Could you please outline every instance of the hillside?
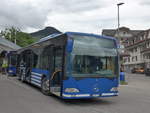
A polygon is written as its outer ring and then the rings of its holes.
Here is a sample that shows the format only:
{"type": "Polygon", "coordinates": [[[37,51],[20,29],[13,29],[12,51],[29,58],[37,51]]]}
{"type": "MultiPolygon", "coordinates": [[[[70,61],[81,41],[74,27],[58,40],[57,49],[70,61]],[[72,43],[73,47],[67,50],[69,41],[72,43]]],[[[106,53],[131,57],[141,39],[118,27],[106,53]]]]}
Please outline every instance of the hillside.
{"type": "Polygon", "coordinates": [[[40,30],[36,32],[30,33],[31,36],[38,39],[45,37],[54,33],[62,33],[60,31],[53,27],[47,27],[44,29],[40,30]]]}

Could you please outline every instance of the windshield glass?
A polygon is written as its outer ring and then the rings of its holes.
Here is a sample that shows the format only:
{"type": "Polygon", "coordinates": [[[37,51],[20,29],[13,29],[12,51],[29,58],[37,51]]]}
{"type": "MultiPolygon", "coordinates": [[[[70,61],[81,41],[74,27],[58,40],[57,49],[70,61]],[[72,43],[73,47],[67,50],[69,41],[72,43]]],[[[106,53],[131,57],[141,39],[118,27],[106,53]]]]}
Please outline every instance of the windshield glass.
{"type": "Polygon", "coordinates": [[[17,59],[16,55],[11,55],[9,59],[9,63],[10,61],[9,65],[10,64],[13,66],[15,66],[17,61],[17,59]]]}
{"type": "Polygon", "coordinates": [[[116,64],[115,66],[117,59],[117,57],[107,57],[109,56],[105,57],[97,56],[79,55],[75,55],[71,58],[73,58],[72,75],[73,73],[74,77],[80,77],[82,74],[82,77],[94,77],[101,76],[112,77],[117,75],[115,68],[116,64]]]}
{"type": "Polygon", "coordinates": [[[70,56],[71,58],[71,64],[72,76],[77,77],[113,77],[118,75],[118,60],[117,51],[114,40],[108,39],[91,37],[87,36],[83,37],[84,36],[77,36],[73,38],[74,41],[73,50],[70,56]]]}

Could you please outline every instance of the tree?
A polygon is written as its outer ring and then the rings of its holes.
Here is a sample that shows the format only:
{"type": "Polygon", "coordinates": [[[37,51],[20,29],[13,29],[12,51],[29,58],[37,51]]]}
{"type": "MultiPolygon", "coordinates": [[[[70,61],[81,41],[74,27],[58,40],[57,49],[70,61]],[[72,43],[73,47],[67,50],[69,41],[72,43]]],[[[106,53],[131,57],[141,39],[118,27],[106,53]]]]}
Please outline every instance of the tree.
{"type": "Polygon", "coordinates": [[[23,32],[18,32],[17,35],[17,40],[16,41],[19,46],[24,47],[29,45],[35,42],[36,40],[28,34],[23,32]]]}
{"type": "Polygon", "coordinates": [[[0,32],[0,35],[7,39],[8,40],[22,47],[28,46],[30,44],[34,43],[36,40],[27,33],[22,32],[19,28],[11,27],[10,28],[6,28],[6,29],[0,32]]]}

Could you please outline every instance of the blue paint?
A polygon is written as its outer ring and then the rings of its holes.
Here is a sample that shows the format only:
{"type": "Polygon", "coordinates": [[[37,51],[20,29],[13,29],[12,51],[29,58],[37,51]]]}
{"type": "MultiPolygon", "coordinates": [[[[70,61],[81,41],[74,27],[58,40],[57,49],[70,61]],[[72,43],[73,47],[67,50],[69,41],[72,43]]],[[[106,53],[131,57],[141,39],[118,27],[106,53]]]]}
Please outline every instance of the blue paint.
{"type": "Polygon", "coordinates": [[[125,81],[125,73],[124,72],[120,72],[120,81],[125,81]]]}
{"type": "Polygon", "coordinates": [[[46,78],[49,79],[50,73],[50,71],[46,70],[39,69],[37,68],[33,68],[32,71],[33,72],[44,75],[46,75],[46,78]]]}
{"type": "Polygon", "coordinates": [[[66,33],[68,36],[73,35],[87,36],[91,36],[99,38],[111,39],[117,41],[115,38],[109,36],[105,36],[93,34],[88,33],[74,32],[66,32],[66,33]]]}
{"type": "MultiPolygon", "coordinates": [[[[70,76],[68,80],[64,80],[63,83],[63,94],[70,95],[86,94],[90,94],[90,97],[64,97],[62,98],[95,98],[92,95],[96,94],[100,96],[98,97],[112,97],[108,95],[109,96],[102,96],[102,93],[118,93],[118,91],[109,91],[114,87],[118,87],[118,79],[116,78],[112,79],[106,78],[86,78],[79,80],[75,80],[75,79],[71,77],[70,76]],[[76,93],[71,93],[65,92],[66,87],[67,88],[76,88],[80,91],[76,93]],[[96,91],[95,89],[96,87],[96,91]]],[[[116,95],[111,95],[114,96],[118,96],[116,95]]]]}
{"type": "Polygon", "coordinates": [[[67,57],[67,60],[66,69],[67,67],[66,72],[66,76],[71,75],[72,71],[72,66],[71,57],[71,53],[68,53],[66,59],[67,57]]]}
{"type": "MultiPolygon", "coordinates": [[[[109,91],[114,87],[118,87],[118,83],[119,83],[118,77],[112,78],[114,79],[104,78],[84,78],[80,80],[76,80],[76,79],[72,77],[71,72],[72,74],[72,65],[71,54],[73,42],[70,41],[70,40],[66,43],[68,43],[67,48],[67,64],[66,69],[67,67],[66,76],[68,76],[68,79],[63,81],[63,90],[62,94],[69,95],[75,95],[86,94],[90,94],[90,96],[76,97],[68,97],[62,96],[62,98],[66,99],[70,99],[87,98],[94,98],[93,95],[100,95],[97,97],[108,97],[117,96],[117,94],[115,95],[108,95],[102,96],[103,93],[118,93],[118,91],[109,91]],[[66,87],[67,88],[75,88],[79,89],[80,92],[76,93],[71,93],[65,92],[66,87]],[[94,91],[96,90],[94,88],[98,89],[98,91],[94,91]]],[[[104,36],[97,35],[84,33],[67,32],[66,33],[70,38],[72,35],[89,36],[99,38],[103,38],[110,39],[115,41],[116,47],[117,49],[117,40],[115,38],[104,36]]]]}
{"type": "Polygon", "coordinates": [[[67,42],[67,47],[66,45],[67,52],[71,53],[73,48],[73,40],[72,39],[68,39],[67,42]]]}
{"type": "Polygon", "coordinates": [[[15,66],[12,66],[8,67],[8,75],[16,75],[16,67],[15,66]]]}

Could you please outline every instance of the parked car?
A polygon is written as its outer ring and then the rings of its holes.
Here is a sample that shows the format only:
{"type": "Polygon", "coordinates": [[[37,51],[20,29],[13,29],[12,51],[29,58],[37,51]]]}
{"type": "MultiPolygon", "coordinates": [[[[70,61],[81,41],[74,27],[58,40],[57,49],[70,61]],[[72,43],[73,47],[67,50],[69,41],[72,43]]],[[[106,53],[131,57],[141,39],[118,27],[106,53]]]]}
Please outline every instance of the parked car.
{"type": "Polygon", "coordinates": [[[137,68],[133,68],[131,71],[132,73],[136,73],[137,68]]]}
{"type": "Polygon", "coordinates": [[[134,68],[130,71],[133,73],[137,73],[144,74],[144,68],[134,68]]]}
{"type": "Polygon", "coordinates": [[[146,76],[150,76],[150,68],[146,68],[148,69],[145,69],[145,74],[146,76]]]}

